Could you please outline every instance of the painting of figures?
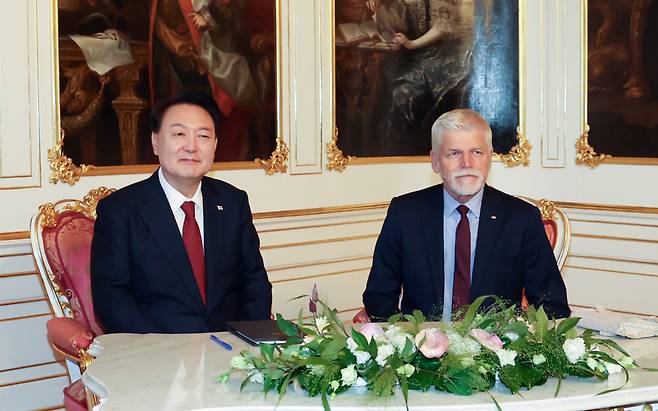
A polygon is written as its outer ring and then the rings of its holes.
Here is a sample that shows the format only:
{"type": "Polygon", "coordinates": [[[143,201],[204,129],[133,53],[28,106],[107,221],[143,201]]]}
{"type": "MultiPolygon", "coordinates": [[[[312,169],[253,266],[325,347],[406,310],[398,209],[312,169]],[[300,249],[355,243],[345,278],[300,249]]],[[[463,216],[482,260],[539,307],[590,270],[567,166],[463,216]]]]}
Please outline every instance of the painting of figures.
{"type": "Polygon", "coordinates": [[[60,125],[64,133],[64,151],[75,163],[109,166],[157,163],[150,144],[149,112],[153,105],[184,88],[199,89],[213,96],[224,116],[215,161],[251,161],[256,158],[267,158],[275,147],[277,131],[277,100],[276,23],[275,0],[57,0],[60,125]]]}
{"type": "Polygon", "coordinates": [[[518,141],[517,128],[520,124],[519,97],[519,6],[516,1],[434,0],[335,0],[335,36],[336,120],[339,147],[347,154],[363,157],[414,156],[428,154],[430,149],[430,128],[439,115],[454,108],[471,108],[480,112],[492,125],[494,151],[507,154],[518,141]]]}

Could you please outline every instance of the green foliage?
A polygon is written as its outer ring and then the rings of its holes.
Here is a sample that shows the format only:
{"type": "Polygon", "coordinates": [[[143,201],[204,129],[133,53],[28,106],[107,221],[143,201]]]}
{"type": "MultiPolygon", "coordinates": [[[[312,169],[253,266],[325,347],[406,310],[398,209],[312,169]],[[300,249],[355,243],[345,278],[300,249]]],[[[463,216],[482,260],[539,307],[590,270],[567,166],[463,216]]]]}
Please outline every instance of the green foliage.
{"type": "MultiPolygon", "coordinates": [[[[543,384],[551,377],[558,378],[556,396],[559,391],[562,379],[568,375],[586,378],[607,379],[610,365],[638,366],[615,340],[596,338],[590,329],[578,334],[578,318],[568,318],[558,322],[549,320],[543,308],[536,309],[531,306],[526,312],[518,312],[515,306],[506,306],[502,300],[484,295],[462,312],[462,321],[428,326],[436,328],[433,332],[446,333],[438,339],[425,337],[416,342],[416,335],[425,325],[426,317],[418,309],[411,314],[397,314],[389,319],[388,331],[377,330],[379,337],[370,339],[354,328],[346,330],[336,311],[321,300],[311,299],[312,317],[305,324],[302,310],[294,323],[277,314],[277,325],[289,338],[285,344],[261,344],[258,351],[244,351],[232,360],[232,367],[216,377],[218,382],[226,382],[234,372],[244,374],[240,389],[251,382],[262,381],[262,392],[276,391],[279,403],[286,394],[291,383],[295,381],[311,396],[320,396],[324,409],[329,411],[331,398],[350,388],[356,379],[360,379],[374,395],[380,397],[394,394],[398,384],[408,409],[408,390],[428,391],[433,388],[459,395],[469,395],[490,390],[496,382],[496,375],[513,394],[543,384]],[[425,343],[449,340],[447,351],[438,358],[428,358],[419,350],[425,343]],[[572,355],[574,347],[580,351],[585,350],[575,365],[569,362],[565,349],[572,355]],[[494,298],[493,303],[484,308],[483,303],[488,298],[494,298]],[[506,351],[501,351],[496,337],[500,338],[506,351]],[[377,354],[388,355],[384,362],[377,354]]],[[[499,410],[500,406],[492,395],[492,400],[499,410]]],[[[624,373],[628,382],[628,371],[622,367],[624,373]]]]}

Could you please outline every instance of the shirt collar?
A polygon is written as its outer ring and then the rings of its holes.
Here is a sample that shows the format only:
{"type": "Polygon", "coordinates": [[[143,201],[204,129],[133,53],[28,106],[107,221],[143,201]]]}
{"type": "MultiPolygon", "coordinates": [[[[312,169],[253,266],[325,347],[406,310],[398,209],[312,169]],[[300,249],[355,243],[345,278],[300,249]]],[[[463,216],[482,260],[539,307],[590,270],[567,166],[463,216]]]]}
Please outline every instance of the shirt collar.
{"type": "MultiPolygon", "coordinates": [[[[475,217],[479,218],[482,202],[484,190],[484,186],[479,192],[474,195],[471,199],[464,204],[469,208],[469,212],[473,214],[475,217]]],[[[446,217],[453,213],[460,204],[457,200],[456,200],[446,191],[444,186],[443,191],[444,217],[446,217]]]]}
{"type": "Polygon", "coordinates": [[[194,194],[191,198],[188,198],[181,193],[168,183],[165,178],[161,168],[159,168],[158,173],[158,177],[161,185],[164,191],[172,211],[176,212],[181,206],[184,202],[189,201],[193,201],[198,208],[199,206],[202,210],[203,199],[201,189],[201,183],[199,183],[198,187],[194,194]]]}

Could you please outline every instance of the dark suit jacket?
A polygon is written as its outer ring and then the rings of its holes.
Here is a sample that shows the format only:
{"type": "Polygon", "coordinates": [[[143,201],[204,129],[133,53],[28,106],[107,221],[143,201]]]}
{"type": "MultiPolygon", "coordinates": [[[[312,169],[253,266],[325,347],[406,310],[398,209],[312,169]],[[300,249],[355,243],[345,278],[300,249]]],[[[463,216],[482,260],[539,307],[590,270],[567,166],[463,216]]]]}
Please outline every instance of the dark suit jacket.
{"type": "Polygon", "coordinates": [[[223,330],[227,320],[269,319],[271,307],[271,285],[267,278],[259,248],[259,239],[254,227],[246,193],[224,182],[205,176],[202,181],[207,306],[203,304],[178,227],[156,172],[149,178],[118,190],[98,203],[91,254],[91,278],[94,307],[97,316],[108,332],[157,333],[187,333],[223,330]]]}
{"type": "MultiPolygon", "coordinates": [[[[385,318],[400,311],[408,313],[418,308],[426,314],[440,316],[444,292],[443,229],[443,185],[438,185],[397,197],[392,200],[375,249],[372,266],[363,299],[366,310],[370,316],[385,318]],[[404,288],[400,307],[398,297],[404,288]]],[[[480,216],[471,287],[471,301],[481,295],[497,295],[519,306],[523,288],[529,302],[537,307],[542,304],[549,315],[556,317],[567,317],[570,313],[567,301],[565,287],[541,221],[539,210],[530,204],[485,185],[480,216]]]]}

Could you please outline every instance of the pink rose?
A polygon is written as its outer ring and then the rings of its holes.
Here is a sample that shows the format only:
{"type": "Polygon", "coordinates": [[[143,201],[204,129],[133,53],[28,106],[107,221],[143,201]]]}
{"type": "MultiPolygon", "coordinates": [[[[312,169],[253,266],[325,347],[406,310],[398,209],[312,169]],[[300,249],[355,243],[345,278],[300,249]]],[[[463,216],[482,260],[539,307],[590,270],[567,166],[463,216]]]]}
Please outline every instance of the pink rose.
{"type": "Polygon", "coordinates": [[[503,343],[498,336],[490,334],[482,329],[472,329],[469,333],[472,337],[476,339],[481,345],[494,352],[494,353],[498,351],[503,348],[503,343]]]}
{"type": "Polygon", "coordinates": [[[423,329],[416,335],[415,342],[422,354],[428,358],[439,358],[444,355],[448,348],[449,341],[447,336],[439,330],[435,328],[429,328],[427,329],[423,329]]]}
{"type": "Polygon", "coordinates": [[[359,332],[364,335],[369,342],[373,338],[377,339],[385,335],[384,331],[380,325],[376,323],[367,323],[360,326],[359,332]]]}

